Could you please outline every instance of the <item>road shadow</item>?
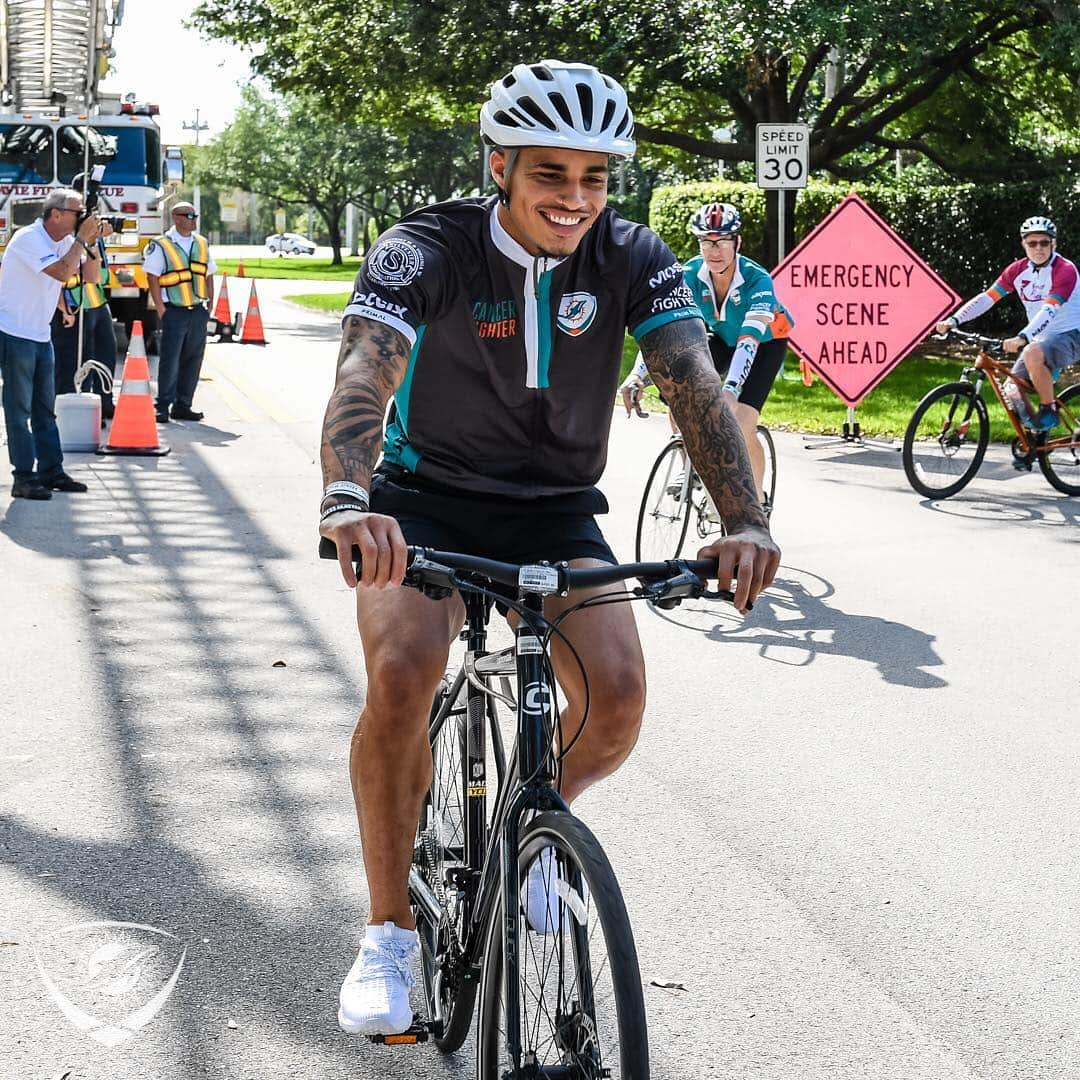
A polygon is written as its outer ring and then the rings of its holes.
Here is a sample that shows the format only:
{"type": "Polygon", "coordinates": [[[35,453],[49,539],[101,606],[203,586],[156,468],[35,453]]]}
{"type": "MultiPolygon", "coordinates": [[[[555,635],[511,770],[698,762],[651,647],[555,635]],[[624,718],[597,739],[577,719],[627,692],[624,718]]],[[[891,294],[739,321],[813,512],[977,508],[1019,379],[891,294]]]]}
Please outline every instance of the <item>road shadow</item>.
{"type": "Polygon", "coordinates": [[[753,646],[764,659],[790,666],[806,666],[822,655],[845,656],[872,664],[886,682],[921,689],[940,689],[949,683],[928,669],[944,667],[934,647],[935,636],[911,626],[874,616],[846,613],[829,602],[836,592],[831,583],[816,574],[783,565],[777,578],[747,616],[717,614],[716,606],[689,602],[669,612],[650,609],[656,616],[685,628],[698,631],[713,641],[739,642],[753,646]]]}
{"type": "MultiPolygon", "coordinates": [[[[73,562],[80,649],[93,660],[94,683],[75,692],[88,705],[74,715],[56,716],[47,687],[40,693],[40,712],[7,727],[0,773],[7,808],[0,816],[0,867],[6,876],[2,981],[5,985],[4,1075],[51,1075],[65,1058],[89,1065],[99,1077],[381,1076],[403,1080],[417,1076],[417,1061],[342,1034],[336,1027],[336,991],[356,952],[366,914],[366,897],[347,769],[350,736],[361,696],[359,653],[344,659],[274,564],[292,555],[258,526],[194,447],[191,453],[163,459],[105,459],[94,467],[96,483],[88,495],[59,497],[39,506],[11,505],[1,528],[13,542],[73,562]],[[72,922],[92,919],[146,924],[177,936],[189,949],[185,970],[165,1008],[131,1045],[108,1051],[68,1026],[51,1004],[34,966],[30,944],[72,922]]],[[[466,1077],[472,1064],[462,1055],[424,1057],[423,1071],[431,1076],[466,1077]]]]}
{"type": "MultiPolygon", "coordinates": [[[[1063,530],[1061,538],[1073,542],[1080,541],[1080,498],[1068,496],[1049,489],[1046,493],[1025,491],[984,493],[976,489],[967,489],[947,500],[922,499],[920,504],[928,510],[951,517],[988,521],[997,524],[1007,523],[1063,530]]],[[[1009,468],[1010,478],[1022,479],[1022,475],[1009,468]]]]}

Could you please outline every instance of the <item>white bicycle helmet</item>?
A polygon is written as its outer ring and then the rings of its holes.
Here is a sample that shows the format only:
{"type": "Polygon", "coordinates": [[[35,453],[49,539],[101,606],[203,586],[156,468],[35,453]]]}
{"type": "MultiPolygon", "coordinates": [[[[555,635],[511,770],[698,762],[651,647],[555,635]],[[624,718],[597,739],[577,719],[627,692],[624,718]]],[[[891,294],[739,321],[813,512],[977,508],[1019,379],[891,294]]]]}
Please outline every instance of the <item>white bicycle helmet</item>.
{"type": "Polygon", "coordinates": [[[504,78],[492,84],[490,98],[480,111],[480,132],[489,143],[503,148],[541,146],[596,152],[628,158],[634,155],[633,119],[624,89],[617,82],[590,65],[547,60],[537,64],[519,64],[504,78]]]}
{"type": "Polygon", "coordinates": [[[1023,238],[1032,233],[1045,233],[1052,239],[1056,239],[1056,225],[1050,218],[1043,216],[1035,215],[1024,220],[1020,227],[1020,237],[1023,238]]]}

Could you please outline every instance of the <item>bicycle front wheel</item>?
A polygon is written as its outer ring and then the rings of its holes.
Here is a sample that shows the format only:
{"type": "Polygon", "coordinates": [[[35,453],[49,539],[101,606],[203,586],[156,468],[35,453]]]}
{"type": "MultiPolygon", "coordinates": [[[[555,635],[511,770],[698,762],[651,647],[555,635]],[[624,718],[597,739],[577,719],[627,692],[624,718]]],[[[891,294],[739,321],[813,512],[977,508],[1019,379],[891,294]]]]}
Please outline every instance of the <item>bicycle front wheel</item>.
{"type": "Polygon", "coordinates": [[[909,483],[916,492],[928,498],[946,498],[959,492],[975,475],[984,457],[989,439],[989,419],[985,403],[970,383],[960,381],[940,386],[929,392],[916,407],[905,433],[902,451],[903,466],[909,483]]]}
{"type": "Polygon", "coordinates": [[[758,441],[764,456],[765,467],[762,486],[764,507],[770,514],[775,502],[776,480],[776,455],[774,443],[768,428],[763,425],[759,424],[756,429],[758,441]]]}
{"type": "Polygon", "coordinates": [[[538,815],[522,834],[518,856],[519,880],[526,883],[530,868],[537,860],[546,889],[558,899],[547,919],[547,934],[531,930],[518,897],[511,898],[519,928],[515,981],[518,987],[521,1052],[519,1060],[512,1060],[507,1046],[503,964],[503,902],[497,903],[488,927],[482,980],[478,1041],[478,1080],[499,1080],[508,1075],[562,1076],[584,1080],[649,1080],[649,1064],[645,1009],[636,951],[624,902],[612,869],[597,840],[583,823],[566,812],[548,812],[538,815]]]}
{"type": "Polygon", "coordinates": [[[1080,495],[1080,384],[1065,389],[1059,397],[1061,422],[1063,429],[1060,433],[1055,431],[1047,435],[1048,442],[1071,435],[1071,444],[1046,450],[1038,454],[1039,464],[1046,479],[1055,489],[1072,496],[1080,495]]]}
{"type": "Polygon", "coordinates": [[[652,466],[639,509],[635,546],[635,560],[640,561],[657,561],[678,558],[685,540],[692,508],[693,476],[681,439],[673,439],[663,449],[652,466]]]}
{"type": "Polygon", "coordinates": [[[424,800],[414,853],[414,869],[436,900],[441,916],[435,921],[415,895],[416,886],[410,883],[410,896],[416,914],[425,998],[430,1018],[442,1017],[443,1031],[434,1039],[440,1051],[453,1052],[462,1045],[470,1028],[475,1004],[476,982],[468,977],[461,960],[461,946],[467,914],[463,881],[455,878],[465,872],[465,765],[466,721],[462,705],[447,701],[451,689],[444,680],[431,708],[430,734],[433,764],[432,784],[424,800]]]}

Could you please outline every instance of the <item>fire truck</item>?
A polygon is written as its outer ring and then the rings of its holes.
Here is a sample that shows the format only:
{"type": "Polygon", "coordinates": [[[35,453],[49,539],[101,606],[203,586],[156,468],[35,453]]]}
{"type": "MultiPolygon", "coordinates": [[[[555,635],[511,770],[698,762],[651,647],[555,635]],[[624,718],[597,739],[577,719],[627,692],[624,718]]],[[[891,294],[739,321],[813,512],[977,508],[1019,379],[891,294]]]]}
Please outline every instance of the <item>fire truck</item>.
{"type": "Polygon", "coordinates": [[[13,231],[39,218],[45,197],[54,187],[70,185],[86,164],[104,166],[97,210],[122,227],[106,240],[110,265],[111,304],[115,318],[128,325],[140,317],[151,331],[156,320],[141,265],[144,247],[163,230],[165,204],[184,174],[179,147],[162,149],[156,106],[101,93],[98,82],[108,67],[113,32],[123,16],[123,0],[46,0],[45,5],[0,3],[0,260],[13,231]]]}

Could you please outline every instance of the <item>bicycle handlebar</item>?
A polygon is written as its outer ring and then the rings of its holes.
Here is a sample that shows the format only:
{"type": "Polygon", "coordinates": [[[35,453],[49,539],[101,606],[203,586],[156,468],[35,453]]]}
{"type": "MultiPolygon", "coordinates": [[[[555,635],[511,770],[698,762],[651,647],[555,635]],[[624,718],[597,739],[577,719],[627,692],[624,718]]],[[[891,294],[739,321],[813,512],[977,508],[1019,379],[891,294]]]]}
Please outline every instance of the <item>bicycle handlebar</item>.
{"type": "MultiPolygon", "coordinates": [[[[520,591],[551,595],[566,595],[570,590],[615,584],[635,577],[646,583],[642,594],[658,600],[705,596],[732,601],[735,593],[727,590],[706,593],[705,582],[717,575],[718,560],[674,560],[579,568],[572,568],[565,565],[511,564],[464,554],[440,551],[409,545],[405,584],[422,589],[426,587],[447,591],[459,588],[464,584],[455,575],[460,572],[473,574],[520,591]]],[[[337,548],[329,539],[321,538],[319,548],[320,558],[337,560],[337,548]]],[[[358,575],[362,552],[354,545],[352,555],[358,575]]]]}
{"type": "Polygon", "coordinates": [[[957,339],[969,344],[972,344],[993,355],[1004,355],[1002,339],[993,338],[953,328],[943,335],[933,335],[939,339],[947,341],[957,339]]]}

